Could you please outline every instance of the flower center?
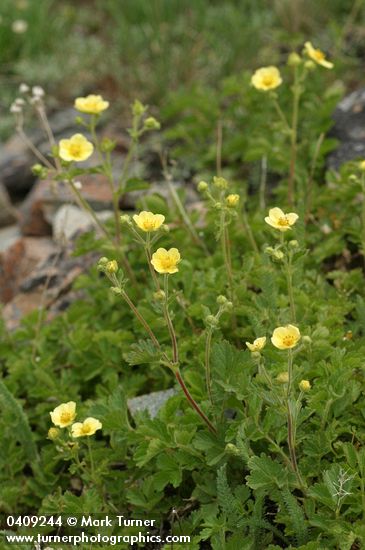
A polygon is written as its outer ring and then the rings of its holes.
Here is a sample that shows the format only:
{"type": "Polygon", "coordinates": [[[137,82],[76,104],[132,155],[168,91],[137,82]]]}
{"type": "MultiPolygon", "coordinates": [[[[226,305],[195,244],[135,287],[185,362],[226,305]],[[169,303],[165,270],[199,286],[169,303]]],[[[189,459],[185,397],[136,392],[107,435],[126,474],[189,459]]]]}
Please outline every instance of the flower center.
{"type": "Polygon", "coordinates": [[[164,269],[168,269],[174,266],[175,265],[175,261],[170,256],[166,256],[160,260],[161,262],[161,264],[164,269]]]}
{"type": "Polygon", "coordinates": [[[288,216],[283,216],[285,217],[279,217],[278,221],[277,222],[279,226],[289,226],[289,221],[287,217],[288,216]]]}
{"type": "Polygon", "coordinates": [[[267,86],[271,86],[273,84],[274,80],[272,76],[270,75],[265,75],[263,78],[263,85],[267,86]]]}
{"type": "Polygon", "coordinates": [[[74,143],[70,145],[70,154],[74,157],[79,157],[81,153],[81,148],[80,144],[76,144],[74,143]]]}
{"type": "Polygon", "coordinates": [[[71,419],[71,414],[68,412],[62,412],[60,416],[60,419],[62,423],[66,423],[70,421],[71,419]]]}
{"type": "Polygon", "coordinates": [[[318,50],[316,50],[313,52],[314,58],[318,61],[322,61],[325,57],[325,56],[322,51],[318,50]]]}
{"type": "Polygon", "coordinates": [[[143,223],[144,229],[149,230],[153,230],[155,227],[155,221],[152,219],[147,219],[149,220],[144,220],[143,223]]]}
{"type": "Polygon", "coordinates": [[[295,341],[295,340],[294,336],[290,335],[287,335],[283,337],[283,345],[287,347],[289,347],[293,345],[295,341]]]}

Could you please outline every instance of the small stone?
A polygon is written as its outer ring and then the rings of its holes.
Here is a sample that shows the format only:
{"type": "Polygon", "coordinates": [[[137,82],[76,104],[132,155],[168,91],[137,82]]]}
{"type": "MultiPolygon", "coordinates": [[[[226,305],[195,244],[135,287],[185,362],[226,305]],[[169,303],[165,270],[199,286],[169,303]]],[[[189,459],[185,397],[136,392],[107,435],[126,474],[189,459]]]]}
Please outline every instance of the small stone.
{"type": "Polygon", "coordinates": [[[174,388],[169,388],[171,389],[161,391],[153,392],[152,393],[136,397],[128,400],[128,407],[130,411],[133,416],[137,414],[138,412],[147,411],[151,418],[155,418],[159,411],[169,398],[177,394],[177,390],[174,388]]]}

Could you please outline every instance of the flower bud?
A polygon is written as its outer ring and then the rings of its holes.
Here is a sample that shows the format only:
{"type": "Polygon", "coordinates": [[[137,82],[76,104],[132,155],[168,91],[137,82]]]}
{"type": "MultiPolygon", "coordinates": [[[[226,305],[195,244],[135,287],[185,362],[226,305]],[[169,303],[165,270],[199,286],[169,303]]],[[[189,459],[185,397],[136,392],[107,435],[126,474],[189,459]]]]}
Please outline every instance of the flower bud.
{"type": "Polygon", "coordinates": [[[240,198],[238,194],[231,194],[226,197],[226,202],[227,206],[232,208],[236,207],[239,202],[240,198]]]}
{"type": "Polygon", "coordinates": [[[216,300],[217,304],[220,305],[224,305],[228,302],[227,298],[223,295],[219,295],[216,300]]]}
{"type": "Polygon", "coordinates": [[[53,440],[53,441],[57,439],[59,435],[60,431],[58,428],[52,427],[48,430],[48,436],[47,434],[48,439],[53,440]]]}
{"type": "Polygon", "coordinates": [[[311,389],[311,385],[309,381],[307,380],[301,380],[300,384],[299,382],[299,387],[302,392],[307,392],[311,389]]]}
{"type": "Polygon", "coordinates": [[[30,91],[30,87],[26,84],[25,83],[21,83],[19,87],[19,92],[23,94],[28,93],[30,91]]]}
{"type": "Polygon", "coordinates": [[[288,57],[287,63],[289,67],[290,66],[294,67],[300,65],[301,61],[302,63],[302,59],[300,56],[297,52],[291,52],[288,57]]]}
{"type": "Polygon", "coordinates": [[[312,339],[308,335],[304,335],[303,337],[302,335],[302,342],[306,344],[308,344],[312,343],[312,339]]]}
{"type": "Polygon", "coordinates": [[[147,107],[143,105],[140,101],[136,99],[133,104],[132,107],[132,112],[134,116],[140,116],[146,111],[147,107]]]}
{"type": "MultiPolygon", "coordinates": [[[[358,177],[354,174],[350,174],[352,175],[349,175],[348,179],[350,183],[356,183],[358,181],[358,177]]],[[[364,171],[365,169],[365,162],[363,161],[361,162],[364,162],[364,171]]],[[[362,169],[361,166],[360,168],[362,169]]]]}
{"type": "Polygon", "coordinates": [[[112,260],[108,262],[105,267],[106,272],[110,274],[115,274],[118,270],[118,264],[116,260],[112,260]]]}
{"type": "Polygon", "coordinates": [[[231,301],[227,301],[225,305],[225,308],[228,312],[228,310],[232,310],[233,308],[233,303],[231,301]]]}
{"type": "Polygon", "coordinates": [[[148,130],[159,130],[161,127],[161,125],[159,121],[157,121],[157,119],[153,117],[149,117],[145,119],[144,124],[144,128],[148,130]]]}
{"type": "Polygon", "coordinates": [[[284,384],[288,383],[289,379],[289,377],[288,372],[282,372],[281,374],[280,372],[276,378],[277,382],[281,383],[279,384],[284,384]]]}
{"type": "MultiPolygon", "coordinates": [[[[363,160],[359,162],[359,166],[360,170],[365,171],[365,160],[363,160]]],[[[350,177],[351,179],[351,176],[350,177]]]]}
{"type": "Polygon", "coordinates": [[[240,454],[240,452],[237,446],[231,443],[227,443],[225,447],[225,452],[232,455],[237,456],[241,455],[240,454]]]}
{"type": "Polygon", "coordinates": [[[48,173],[48,169],[40,164],[38,163],[37,163],[33,165],[31,169],[33,174],[34,175],[40,178],[44,179],[47,177],[48,173]]]}
{"type": "Polygon", "coordinates": [[[208,315],[205,319],[206,325],[212,328],[216,328],[219,324],[219,323],[216,317],[212,315],[208,315]]]}
{"type": "Polygon", "coordinates": [[[164,301],[166,297],[166,295],[164,291],[160,289],[161,290],[157,290],[159,291],[154,292],[153,296],[156,301],[164,301]]]}
{"type": "Polygon", "coordinates": [[[314,70],[316,69],[316,65],[313,61],[309,60],[307,60],[306,62],[305,60],[304,67],[308,70],[314,70]]]}
{"type": "Polygon", "coordinates": [[[299,244],[297,240],[290,240],[289,243],[288,243],[291,248],[298,248],[299,244]]]}
{"type": "Polygon", "coordinates": [[[213,184],[216,188],[220,189],[225,190],[228,188],[228,183],[226,179],[222,177],[215,176],[213,179],[213,184]]]}
{"type": "Polygon", "coordinates": [[[222,203],[220,202],[215,202],[214,204],[214,208],[218,210],[221,210],[222,208],[222,203]]]}
{"type": "Polygon", "coordinates": [[[118,295],[122,294],[122,290],[118,287],[111,287],[110,289],[113,294],[118,295]]]}
{"type": "Polygon", "coordinates": [[[197,188],[199,192],[203,192],[207,191],[209,186],[208,185],[205,181],[200,181],[198,184],[197,188]]]}
{"type": "Polygon", "coordinates": [[[132,225],[132,223],[131,219],[129,215],[121,215],[120,217],[120,221],[123,225],[124,224],[132,225]]]}
{"type": "Polygon", "coordinates": [[[101,143],[100,148],[102,152],[106,153],[111,152],[115,149],[116,145],[116,143],[115,141],[108,138],[104,138],[101,143]]]}

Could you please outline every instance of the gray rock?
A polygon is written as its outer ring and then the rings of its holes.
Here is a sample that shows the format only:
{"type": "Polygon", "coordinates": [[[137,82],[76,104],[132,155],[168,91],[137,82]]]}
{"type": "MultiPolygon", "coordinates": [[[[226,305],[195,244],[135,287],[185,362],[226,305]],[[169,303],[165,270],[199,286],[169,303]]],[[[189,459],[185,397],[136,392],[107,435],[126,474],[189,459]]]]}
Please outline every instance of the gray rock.
{"type": "Polygon", "coordinates": [[[5,226],[10,225],[17,221],[17,213],[12,204],[8,193],[4,185],[0,181],[0,228],[5,226]]]}
{"type": "Polygon", "coordinates": [[[155,418],[159,411],[169,398],[177,394],[177,390],[174,388],[169,388],[171,389],[161,391],[153,392],[152,393],[136,397],[128,400],[128,407],[133,417],[137,412],[147,411],[151,418],[155,418]]]}
{"type": "MultiPolygon", "coordinates": [[[[94,225],[94,222],[88,213],[73,205],[68,204],[64,204],[54,213],[52,221],[53,231],[53,237],[56,242],[62,243],[67,242],[80,231],[86,230],[94,225]]],[[[114,214],[107,209],[96,214],[98,218],[101,222],[104,222],[114,214]]]]}
{"type": "Polygon", "coordinates": [[[338,105],[333,115],[335,123],[328,136],[338,139],[340,143],[337,149],[328,155],[327,162],[328,168],[338,170],[343,163],[353,160],[365,158],[365,87],[352,93],[344,98],[338,105]]]}
{"type": "Polygon", "coordinates": [[[21,234],[18,226],[17,225],[13,225],[8,227],[0,229],[0,252],[4,252],[21,237],[21,234]]]}
{"type": "MultiPolygon", "coordinates": [[[[20,194],[28,191],[31,187],[35,179],[31,172],[31,167],[39,161],[20,137],[16,134],[0,148],[0,173],[4,184],[10,193],[20,194]]],[[[76,125],[75,120],[77,114],[74,109],[68,109],[57,112],[49,117],[49,122],[55,136],[56,141],[65,137],[69,137],[73,133],[80,132],[80,127],[76,125]]],[[[49,153],[50,146],[42,129],[37,128],[26,132],[31,142],[45,155],[49,153]]]]}

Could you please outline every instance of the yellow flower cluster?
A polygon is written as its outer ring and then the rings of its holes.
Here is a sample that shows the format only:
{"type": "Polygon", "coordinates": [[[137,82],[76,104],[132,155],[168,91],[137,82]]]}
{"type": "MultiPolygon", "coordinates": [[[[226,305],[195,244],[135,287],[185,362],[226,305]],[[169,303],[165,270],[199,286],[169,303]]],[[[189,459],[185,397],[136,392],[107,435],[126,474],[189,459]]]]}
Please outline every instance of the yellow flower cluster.
{"type": "MultiPolygon", "coordinates": [[[[102,424],[99,420],[89,416],[83,423],[79,422],[73,423],[76,416],[76,404],[73,400],[69,402],[60,404],[50,413],[51,419],[54,425],[63,428],[70,426],[72,423],[71,430],[71,434],[74,438],[78,437],[94,435],[96,431],[102,428],[102,424]]],[[[49,431],[49,436],[52,440],[53,432],[49,431]]]]}
{"type": "MultiPolygon", "coordinates": [[[[299,341],[301,337],[300,332],[298,328],[290,324],[282,327],[277,327],[273,332],[271,339],[272,344],[279,349],[283,350],[286,349],[290,349],[296,346],[299,341]]],[[[247,342],[246,341],[246,345],[251,352],[259,352],[265,347],[266,343],[266,337],[259,337],[254,340],[253,343],[247,342]]]]}

